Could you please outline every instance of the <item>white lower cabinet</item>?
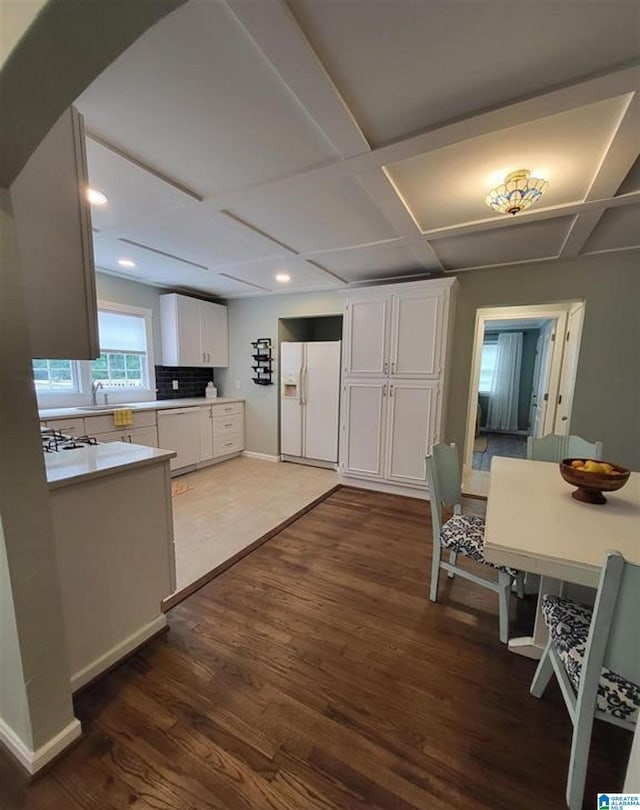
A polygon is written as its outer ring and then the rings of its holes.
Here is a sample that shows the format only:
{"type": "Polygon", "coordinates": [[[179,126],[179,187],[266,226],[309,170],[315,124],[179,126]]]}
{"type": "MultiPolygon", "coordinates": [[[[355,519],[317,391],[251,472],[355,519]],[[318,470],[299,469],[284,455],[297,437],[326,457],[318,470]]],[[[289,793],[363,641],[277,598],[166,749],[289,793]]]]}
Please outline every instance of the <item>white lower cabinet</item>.
{"type": "Polygon", "coordinates": [[[433,428],[438,392],[438,383],[430,381],[406,380],[395,380],[389,384],[387,407],[387,430],[385,478],[396,483],[424,487],[426,483],[426,473],[425,456],[434,440],[433,428]]]}
{"type": "Polygon", "coordinates": [[[205,462],[232,454],[239,454],[244,448],[244,406],[242,402],[233,402],[231,403],[218,403],[202,407],[200,417],[200,461],[205,462]]]}
{"type": "Polygon", "coordinates": [[[375,380],[357,380],[347,381],[343,387],[342,426],[342,447],[340,467],[341,472],[367,478],[381,478],[384,473],[384,449],[385,437],[387,380],[373,379],[375,380]]]}
{"type": "Polygon", "coordinates": [[[380,479],[404,485],[426,488],[425,454],[433,441],[433,429],[439,383],[432,381],[410,380],[394,380],[390,382],[386,380],[347,380],[343,387],[342,448],[340,470],[342,474],[371,479],[380,479]]]}

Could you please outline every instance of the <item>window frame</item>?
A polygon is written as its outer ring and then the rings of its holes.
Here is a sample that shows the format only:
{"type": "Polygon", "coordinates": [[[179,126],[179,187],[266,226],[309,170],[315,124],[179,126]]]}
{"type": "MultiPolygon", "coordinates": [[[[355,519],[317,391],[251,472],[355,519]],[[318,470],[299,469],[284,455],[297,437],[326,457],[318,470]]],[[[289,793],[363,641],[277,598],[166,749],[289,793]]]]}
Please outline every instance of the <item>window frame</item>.
{"type": "MultiPolygon", "coordinates": [[[[486,347],[492,346],[497,352],[497,339],[492,339],[483,341],[481,353],[478,383],[478,395],[491,396],[491,388],[483,388],[482,371],[482,356],[486,347]]],[[[495,361],[493,367],[495,370],[495,361]]]]}

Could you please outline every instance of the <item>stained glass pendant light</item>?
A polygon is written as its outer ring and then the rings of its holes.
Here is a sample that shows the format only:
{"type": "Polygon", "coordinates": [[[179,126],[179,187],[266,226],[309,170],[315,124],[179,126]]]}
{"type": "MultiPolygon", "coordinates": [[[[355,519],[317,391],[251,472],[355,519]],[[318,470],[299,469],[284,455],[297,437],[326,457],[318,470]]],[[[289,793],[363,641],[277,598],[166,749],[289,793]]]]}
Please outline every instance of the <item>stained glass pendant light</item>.
{"type": "Polygon", "coordinates": [[[521,169],[511,172],[506,176],[503,184],[489,191],[485,199],[487,205],[496,212],[514,215],[526,209],[538,200],[548,185],[548,181],[544,179],[530,176],[530,170],[521,169]]]}

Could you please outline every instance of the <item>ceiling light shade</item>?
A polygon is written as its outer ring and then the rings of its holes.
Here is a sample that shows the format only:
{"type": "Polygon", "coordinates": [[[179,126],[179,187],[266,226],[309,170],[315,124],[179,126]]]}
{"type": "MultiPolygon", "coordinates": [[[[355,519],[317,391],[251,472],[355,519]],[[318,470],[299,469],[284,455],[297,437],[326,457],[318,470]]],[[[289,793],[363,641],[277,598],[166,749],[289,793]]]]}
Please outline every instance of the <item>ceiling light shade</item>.
{"type": "Polygon", "coordinates": [[[485,199],[487,205],[496,212],[514,215],[526,209],[538,200],[548,185],[548,181],[538,177],[531,177],[530,170],[522,169],[511,172],[506,176],[503,184],[489,191],[485,199]]]}
{"type": "Polygon", "coordinates": [[[129,259],[123,258],[118,260],[118,265],[124,268],[133,268],[136,266],[135,262],[129,259]]]}
{"type": "Polygon", "coordinates": [[[290,281],[290,275],[286,273],[277,273],[275,277],[278,282],[283,283],[290,281]]]}

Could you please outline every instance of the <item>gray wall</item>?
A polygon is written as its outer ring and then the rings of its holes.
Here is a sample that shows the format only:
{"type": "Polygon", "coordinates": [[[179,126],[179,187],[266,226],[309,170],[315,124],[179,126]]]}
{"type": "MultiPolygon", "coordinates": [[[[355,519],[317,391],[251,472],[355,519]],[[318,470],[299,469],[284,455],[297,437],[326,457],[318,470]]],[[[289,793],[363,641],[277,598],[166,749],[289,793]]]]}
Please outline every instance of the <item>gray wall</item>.
{"type": "Polygon", "coordinates": [[[155,364],[160,365],[162,361],[160,321],[160,306],[159,297],[162,291],[158,288],[138,283],[103,273],[96,272],[97,295],[99,300],[146,308],[152,310],[152,324],[154,360],[155,364]]]}
{"type": "Polygon", "coordinates": [[[592,440],[603,440],[605,458],[640,471],[640,251],[626,251],[617,253],[589,256],[571,260],[474,271],[461,274],[455,325],[453,355],[446,429],[447,438],[463,447],[476,310],[481,307],[538,304],[584,299],[586,307],[572,415],[571,432],[592,440]]]}
{"type": "Polygon", "coordinates": [[[319,292],[317,293],[295,294],[228,300],[229,329],[229,368],[215,371],[215,380],[221,396],[241,396],[246,398],[246,446],[248,450],[269,455],[277,455],[279,449],[278,426],[278,327],[280,318],[343,313],[343,296],[335,292],[319,292]],[[264,337],[271,338],[274,348],[274,386],[258,386],[251,382],[251,341],[264,337]]]}

